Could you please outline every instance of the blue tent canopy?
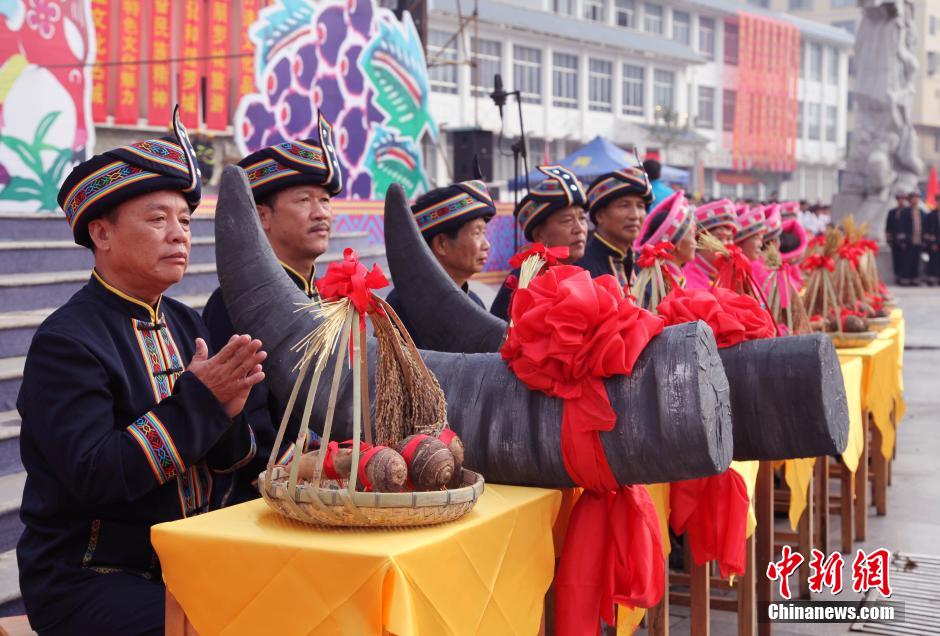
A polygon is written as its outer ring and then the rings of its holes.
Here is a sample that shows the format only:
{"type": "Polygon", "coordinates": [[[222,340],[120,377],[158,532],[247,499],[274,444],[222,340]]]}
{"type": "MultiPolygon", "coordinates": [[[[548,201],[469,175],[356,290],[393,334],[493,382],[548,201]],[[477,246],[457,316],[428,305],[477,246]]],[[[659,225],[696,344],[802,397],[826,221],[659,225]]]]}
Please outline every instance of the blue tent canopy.
{"type": "MultiPolygon", "coordinates": [[[[587,188],[594,179],[601,175],[624,167],[637,164],[634,154],[615,145],[602,136],[597,136],[581,148],[562,159],[558,164],[571,170],[587,188]]],[[[663,166],[662,180],[672,183],[688,184],[689,172],[675,168],[663,166]]],[[[544,175],[536,169],[529,172],[530,186],[544,180],[544,175]]],[[[514,180],[509,180],[508,185],[510,190],[517,188],[514,180]]],[[[524,178],[520,178],[520,188],[525,188],[524,178]]]]}

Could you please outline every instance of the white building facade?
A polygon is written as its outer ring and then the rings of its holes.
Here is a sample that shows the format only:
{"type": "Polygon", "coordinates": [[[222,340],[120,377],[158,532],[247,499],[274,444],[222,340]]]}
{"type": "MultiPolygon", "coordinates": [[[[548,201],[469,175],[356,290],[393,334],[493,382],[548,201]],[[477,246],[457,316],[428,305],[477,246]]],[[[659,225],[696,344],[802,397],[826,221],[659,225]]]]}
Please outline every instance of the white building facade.
{"type": "MultiPolygon", "coordinates": [[[[478,127],[499,134],[501,118],[489,95],[495,73],[501,74],[506,89],[523,92],[523,119],[529,143],[530,167],[548,159],[555,162],[600,134],[623,148],[636,147],[641,155],[655,150],[663,162],[692,172],[691,189],[707,198],[725,196],[760,198],[772,196],[828,201],[837,189],[838,171],[845,154],[848,63],[853,38],[840,29],[724,0],[690,0],[671,2],[646,2],[635,0],[430,0],[427,53],[432,86],[431,111],[441,127],[444,152],[426,151],[431,178],[441,184],[448,179],[446,162],[452,162],[453,154],[447,130],[478,127]],[[801,115],[796,151],[796,171],[774,175],[734,169],[732,158],[738,43],[737,16],[742,9],[798,27],[802,50],[798,95],[801,115]],[[471,19],[476,6],[478,19],[471,19]]],[[[512,160],[507,148],[520,132],[514,99],[504,109],[504,142],[495,162],[492,180],[501,181],[512,177],[512,160]]]]}

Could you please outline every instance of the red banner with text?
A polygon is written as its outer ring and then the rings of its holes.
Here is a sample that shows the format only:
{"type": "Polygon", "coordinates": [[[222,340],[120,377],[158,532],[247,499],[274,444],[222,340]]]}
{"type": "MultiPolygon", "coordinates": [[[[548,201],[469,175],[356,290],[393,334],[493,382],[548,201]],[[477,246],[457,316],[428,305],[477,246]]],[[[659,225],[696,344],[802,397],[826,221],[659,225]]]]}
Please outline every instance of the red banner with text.
{"type": "Polygon", "coordinates": [[[172,61],[174,48],[172,35],[173,13],[171,0],[153,0],[150,24],[149,49],[150,62],[149,67],[148,114],[148,124],[155,126],[167,126],[173,106],[172,93],[172,61]]]}
{"type": "Polygon", "coordinates": [[[115,108],[115,123],[133,125],[138,123],[140,111],[139,105],[140,51],[142,15],[141,0],[120,0],[120,27],[118,33],[118,49],[117,100],[115,108]]]}
{"type": "Polygon", "coordinates": [[[106,121],[108,114],[108,88],[111,68],[107,63],[111,61],[110,37],[111,33],[110,25],[111,13],[108,0],[92,0],[91,7],[91,13],[95,31],[96,53],[96,63],[92,71],[92,113],[93,121],[97,123],[106,121]]]}
{"type": "Polygon", "coordinates": [[[209,60],[206,81],[206,127],[211,130],[225,131],[229,123],[228,94],[228,75],[230,58],[219,55],[229,50],[229,0],[209,0],[208,36],[209,50],[213,56],[209,60]]]}
{"type": "Polygon", "coordinates": [[[179,76],[178,97],[183,125],[193,130],[199,128],[201,121],[201,106],[202,78],[204,65],[203,8],[203,0],[185,0],[184,5],[182,31],[182,48],[181,52],[182,62],[179,76]]]}

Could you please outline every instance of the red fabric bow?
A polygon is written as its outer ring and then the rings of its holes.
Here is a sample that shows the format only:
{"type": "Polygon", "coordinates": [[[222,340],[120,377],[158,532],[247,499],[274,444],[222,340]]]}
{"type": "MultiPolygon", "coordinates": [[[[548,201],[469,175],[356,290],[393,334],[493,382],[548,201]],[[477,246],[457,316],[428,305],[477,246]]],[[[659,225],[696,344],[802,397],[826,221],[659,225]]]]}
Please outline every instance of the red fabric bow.
{"type": "MultiPolygon", "coordinates": [[[[745,543],[746,523],[750,502],[745,484],[740,474],[730,469],[723,473],[705,478],[676,482],[670,485],[670,525],[676,534],[687,533],[695,562],[700,565],[710,561],[717,561],[721,575],[744,574],[746,565],[745,543]]],[[[774,337],[777,331],[769,314],[754,298],[719,287],[708,290],[673,290],[658,307],[659,314],[671,325],[697,320],[704,320],[712,329],[719,347],[733,346],[747,340],[774,337]]]]}
{"type": "Polygon", "coordinates": [[[511,257],[509,262],[512,269],[517,269],[521,267],[523,262],[530,256],[537,255],[545,261],[546,265],[550,267],[560,264],[562,260],[568,258],[570,249],[566,246],[553,247],[549,248],[540,243],[534,243],[526,249],[522,250],[511,257]]]}
{"type": "Polygon", "coordinates": [[[865,251],[869,251],[876,255],[879,251],[879,247],[876,241],[869,239],[859,239],[856,244],[860,250],[865,251]]]}
{"type": "Polygon", "coordinates": [[[642,248],[640,255],[637,260],[637,265],[642,268],[648,268],[654,266],[657,260],[670,260],[675,247],[674,244],[668,241],[662,241],[654,245],[647,243],[642,248]]]}
{"type": "Polygon", "coordinates": [[[326,275],[316,281],[317,288],[322,298],[328,301],[340,298],[349,298],[353,305],[358,311],[360,315],[360,325],[364,326],[364,317],[369,308],[381,310],[375,303],[371,290],[380,289],[388,286],[389,282],[378,265],[374,264],[372,270],[368,271],[358,260],[358,255],[352,248],[346,248],[343,253],[343,261],[330,263],[326,275]]]}
{"type": "Polygon", "coordinates": [[[657,310],[660,316],[664,318],[668,326],[698,320],[704,320],[713,331],[719,347],[731,346],[747,340],[772,337],[776,334],[776,329],[768,312],[760,306],[754,298],[719,287],[710,290],[692,289],[693,290],[675,289],[663,299],[657,310]]]}
{"type": "Polygon", "coordinates": [[[528,288],[516,290],[510,313],[513,324],[501,351],[515,375],[531,389],[564,399],[562,422],[562,450],[565,467],[572,479],[586,489],[573,510],[557,578],[556,630],[562,634],[596,633],[599,619],[615,624],[614,602],[646,608],[657,603],[663,590],[662,540],[655,509],[645,488],[619,486],[606,460],[598,432],[612,430],[617,421],[602,379],[618,374],[628,374],[648,342],[664,328],[662,319],[636,306],[624,297],[615,278],[607,275],[592,279],[588,272],[576,266],[559,265],[532,281],[528,288]]]}
{"type": "Polygon", "coordinates": [[[815,271],[821,268],[825,268],[831,272],[834,271],[835,264],[832,258],[817,253],[807,256],[801,264],[801,268],[810,272],[815,271]]]}
{"type": "Polygon", "coordinates": [[[851,263],[853,269],[858,269],[860,259],[863,251],[855,244],[851,243],[845,243],[839,247],[838,252],[839,257],[851,263]]]}

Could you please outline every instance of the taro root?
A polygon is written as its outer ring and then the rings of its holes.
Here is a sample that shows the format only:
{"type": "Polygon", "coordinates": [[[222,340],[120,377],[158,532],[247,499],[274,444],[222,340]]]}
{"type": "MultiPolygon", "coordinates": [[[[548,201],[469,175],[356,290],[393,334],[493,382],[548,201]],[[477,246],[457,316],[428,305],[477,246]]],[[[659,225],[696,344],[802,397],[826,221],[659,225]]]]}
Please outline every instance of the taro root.
{"type": "Polygon", "coordinates": [[[454,458],[454,468],[453,477],[447,485],[450,489],[463,487],[463,478],[464,448],[462,440],[449,427],[444,429],[438,434],[437,438],[443,442],[451,452],[454,458]]]}
{"type": "Polygon", "coordinates": [[[861,317],[853,315],[846,315],[844,322],[844,331],[855,333],[864,332],[868,330],[867,321],[861,317]]]}
{"type": "Polygon", "coordinates": [[[446,487],[454,475],[455,461],[454,456],[445,444],[438,439],[423,434],[409,436],[397,444],[396,449],[405,460],[408,466],[408,474],[415,490],[422,491],[440,490],[446,487]]]}
{"type": "MultiPolygon", "coordinates": [[[[408,469],[403,457],[392,448],[378,447],[377,451],[366,459],[364,467],[360,467],[360,477],[357,483],[357,491],[391,492],[400,492],[404,490],[408,475],[408,469]],[[365,475],[365,482],[361,479],[362,471],[365,475]]],[[[323,478],[348,480],[351,474],[352,462],[352,448],[334,448],[324,464],[323,478]]],[[[308,482],[313,480],[319,451],[315,450],[302,455],[299,470],[299,479],[308,482]]],[[[362,462],[366,451],[360,453],[360,462],[362,462]]]]}

